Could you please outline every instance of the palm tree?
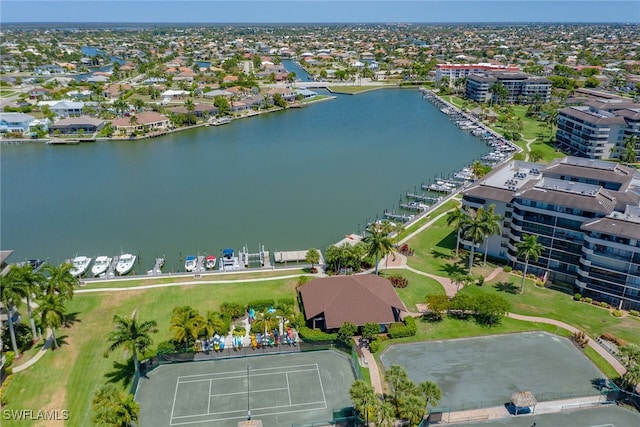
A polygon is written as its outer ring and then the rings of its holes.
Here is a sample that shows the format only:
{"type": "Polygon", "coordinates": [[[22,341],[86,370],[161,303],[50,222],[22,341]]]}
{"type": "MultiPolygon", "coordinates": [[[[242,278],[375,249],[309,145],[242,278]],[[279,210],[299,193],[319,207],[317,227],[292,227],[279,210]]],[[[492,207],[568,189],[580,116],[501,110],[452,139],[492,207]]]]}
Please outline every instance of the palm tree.
{"type": "Polygon", "coordinates": [[[62,324],[66,308],[64,305],[65,298],[59,294],[48,294],[42,296],[39,302],[38,312],[40,316],[41,323],[44,328],[50,328],[51,330],[55,349],[59,349],[55,333],[56,328],[59,328],[62,324]]]}
{"type": "Polygon", "coordinates": [[[429,414],[428,413],[428,405],[430,404],[435,407],[442,398],[442,391],[439,386],[435,383],[430,381],[425,381],[418,384],[418,388],[421,395],[425,398],[426,402],[425,411],[425,415],[429,414]]]}
{"type": "Polygon", "coordinates": [[[134,107],[136,110],[137,111],[142,111],[144,108],[146,104],[143,99],[139,98],[135,98],[132,102],[134,107]]]}
{"type": "Polygon", "coordinates": [[[313,271],[315,267],[313,266],[320,261],[320,254],[318,250],[314,248],[310,248],[307,252],[305,259],[305,261],[311,264],[311,270],[313,271]]]}
{"type": "Polygon", "coordinates": [[[40,273],[33,270],[33,266],[29,263],[25,263],[21,266],[12,266],[13,273],[11,275],[12,278],[21,282],[25,288],[26,294],[26,300],[28,316],[32,332],[33,339],[37,341],[37,333],[32,312],[32,300],[34,296],[38,296],[41,291],[41,284],[45,282],[44,276],[40,273]]]}
{"type": "Polygon", "coordinates": [[[377,410],[377,427],[393,427],[396,419],[396,413],[395,409],[391,403],[387,401],[383,401],[379,403],[377,410]]]}
{"type": "Polygon", "coordinates": [[[463,223],[466,219],[467,215],[461,207],[459,207],[447,213],[446,220],[448,226],[454,225],[457,231],[456,252],[456,258],[459,254],[459,245],[461,232],[461,228],[463,223]]]}
{"type": "Polygon", "coordinates": [[[111,341],[111,344],[105,353],[105,357],[111,352],[121,347],[128,351],[132,352],[133,361],[136,375],[139,375],[139,371],[138,352],[144,353],[153,343],[150,333],[158,333],[156,321],[147,321],[139,323],[136,317],[137,311],[130,317],[114,315],[113,319],[114,329],[107,337],[107,341],[111,341]]]}
{"type": "Polygon", "coordinates": [[[12,346],[16,359],[20,356],[19,350],[17,345],[13,320],[12,311],[12,307],[19,308],[23,298],[26,298],[28,292],[23,283],[15,279],[12,273],[13,268],[5,275],[0,275],[0,294],[3,305],[7,315],[12,346]]]}
{"type": "Polygon", "coordinates": [[[461,285],[464,287],[466,283],[467,283],[469,279],[469,275],[459,272],[453,272],[449,275],[452,283],[456,284],[456,292],[459,290],[461,285]]]}
{"type": "Polygon", "coordinates": [[[485,236],[485,247],[483,264],[486,265],[487,258],[489,237],[501,233],[501,226],[502,216],[498,214],[495,214],[495,205],[491,204],[488,209],[484,212],[484,219],[487,233],[485,236]]]}
{"type": "Polygon", "coordinates": [[[544,248],[541,244],[537,242],[537,235],[531,235],[523,234],[522,240],[515,245],[517,250],[517,257],[525,257],[525,267],[523,273],[521,288],[521,295],[524,291],[524,286],[528,268],[529,261],[530,257],[534,262],[537,261],[542,252],[544,248]]]}
{"type": "Polygon", "coordinates": [[[462,235],[464,239],[471,240],[471,247],[469,259],[469,270],[468,274],[471,276],[475,249],[478,244],[481,243],[488,232],[485,220],[485,211],[483,205],[476,210],[471,209],[462,224],[462,235]]]}
{"type": "Polygon", "coordinates": [[[401,418],[409,420],[410,426],[417,426],[423,419],[424,410],[426,406],[424,397],[412,393],[408,393],[403,396],[402,402],[399,409],[399,414],[401,418]]]}
{"type": "Polygon", "coordinates": [[[276,312],[269,308],[265,308],[261,313],[258,313],[258,318],[257,320],[263,323],[264,334],[267,335],[268,331],[271,331],[273,325],[276,321],[276,312]]]}
{"type": "Polygon", "coordinates": [[[363,380],[356,380],[351,386],[349,392],[350,397],[354,405],[354,408],[361,414],[365,416],[367,426],[369,423],[369,416],[372,415],[375,410],[378,399],[372,386],[363,380]]]}
{"type": "Polygon", "coordinates": [[[190,338],[197,339],[202,327],[205,322],[196,310],[189,306],[180,306],[174,308],[171,319],[171,324],[170,329],[174,331],[176,341],[185,343],[185,351],[188,351],[190,338]]]}
{"type": "Polygon", "coordinates": [[[140,410],[139,405],[135,400],[133,394],[119,390],[115,384],[106,384],[95,393],[92,402],[92,406],[94,413],[92,420],[94,425],[108,427],[129,427],[138,423],[140,410]]]}
{"type": "Polygon", "coordinates": [[[228,329],[226,321],[223,318],[221,313],[216,311],[207,311],[206,317],[201,332],[205,332],[208,337],[212,337],[214,334],[225,335],[228,333],[228,329]]]}
{"type": "Polygon", "coordinates": [[[478,179],[486,175],[487,171],[491,170],[485,166],[481,161],[477,160],[472,163],[470,169],[472,173],[472,174],[475,179],[478,179]]]}
{"type": "Polygon", "coordinates": [[[388,384],[391,390],[394,402],[397,410],[399,409],[399,398],[402,392],[405,388],[409,380],[408,376],[405,369],[399,365],[393,365],[385,372],[384,379],[388,384]]]}
{"type": "Polygon", "coordinates": [[[55,265],[49,264],[44,265],[42,269],[47,279],[42,285],[44,286],[43,292],[46,294],[54,294],[54,293],[62,295],[65,299],[70,300],[73,298],[74,287],[79,284],[79,279],[71,274],[72,264],[67,262],[56,267],[55,265]]]}
{"type": "Polygon", "coordinates": [[[624,150],[620,158],[620,160],[628,164],[636,162],[637,158],[636,154],[637,144],[638,139],[637,135],[632,135],[624,139],[624,150]]]}
{"type": "Polygon", "coordinates": [[[385,257],[388,254],[393,251],[394,247],[388,232],[384,227],[375,224],[367,228],[368,235],[364,237],[363,242],[368,245],[368,249],[367,256],[375,256],[375,274],[378,275],[378,268],[379,258],[385,257]]]}

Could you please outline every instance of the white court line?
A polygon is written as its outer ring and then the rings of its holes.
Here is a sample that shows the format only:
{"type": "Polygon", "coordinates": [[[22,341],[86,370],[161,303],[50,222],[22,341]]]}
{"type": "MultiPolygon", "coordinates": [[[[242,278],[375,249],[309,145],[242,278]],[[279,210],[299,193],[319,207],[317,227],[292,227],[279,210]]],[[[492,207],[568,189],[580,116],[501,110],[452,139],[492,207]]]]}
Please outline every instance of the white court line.
{"type": "MultiPolygon", "coordinates": [[[[227,414],[237,412],[243,412],[245,418],[246,416],[246,409],[237,409],[239,410],[223,411],[205,414],[204,413],[192,415],[176,416],[172,418],[175,419],[188,418],[201,417],[211,415],[216,415],[227,414]]],[[[325,403],[322,401],[318,401],[316,402],[310,402],[290,405],[268,406],[266,407],[252,408],[252,411],[264,410],[265,409],[285,408],[301,406],[310,405],[321,404],[325,403]]],[[[316,410],[327,409],[325,408],[315,408],[311,409],[292,411],[286,411],[278,412],[275,414],[285,414],[291,412],[307,411],[316,410]]],[[[216,421],[221,420],[217,418],[209,421],[216,421]]],[[[263,414],[259,414],[256,416],[260,416],[263,414]]]]}
{"type": "Polygon", "coordinates": [[[325,410],[327,407],[326,396],[324,390],[321,377],[320,374],[318,365],[317,363],[315,364],[318,377],[320,383],[321,391],[322,393],[325,406],[325,410]]]}
{"type": "MultiPolygon", "coordinates": [[[[302,365],[281,366],[266,368],[251,369],[251,372],[264,371],[278,369],[285,369],[287,370],[293,368],[299,368],[303,367],[314,366],[317,368],[317,364],[300,364],[302,365]]],[[[246,370],[242,370],[238,371],[228,371],[215,373],[197,374],[192,375],[178,376],[178,379],[185,378],[202,376],[213,375],[238,374],[244,373],[246,376],[246,370]]]]}
{"type": "Polygon", "coordinates": [[[176,383],[174,395],[172,407],[171,414],[171,418],[169,419],[173,419],[173,415],[176,401],[177,397],[177,393],[179,384],[179,377],[176,381],[176,383]]]}
{"type": "Polygon", "coordinates": [[[212,381],[213,380],[209,380],[209,396],[208,401],[207,414],[211,413],[210,412],[211,395],[212,381]]]}
{"type": "Polygon", "coordinates": [[[602,424],[604,425],[590,426],[591,427],[616,427],[612,424],[602,424]]]}
{"type": "MultiPolygon", "coordinates": [[[[180,381],[180,384],[192,383],[196,382],[209,381],[223,381],[232,379],[243,378],[243,379],[247,378],[246,372],[242,375],[224,377],[205,379],[198,379],[192,380],[180,381]]],[[[253,377],[268,376],[279,375],[286,372],[292,373],[316,371],[317,367],[313,369],[302,369],[290,371],[265,373],[256,374],[252,374],[249,376],[253,377]]]]}
{"type": "Polygon", "coordinates": [[[291,406],[291,397],[290,386],[289,381],[288,374],[286,371],[285,374],[287,383],[287,387],[289,402],[289,406],[291,406]]]}
{"type": "MultiPolygon", "coordinates": [[[[180,425],[184,425],[200,423],[213,422],[233,420],[246,419],[246,414],[240,416],[214,419],[193,421],[188,421],[175,423],[172,421],[170,422],[170,426],[180,425]]],[[[324,409],[322,408],[315,409],[309,409],[299,410],[280,412],[274,412],[270,413],[256,414],[255,416],[261,417],[266,416],[287,414],[292,413],[297,413],[314,411],[324,409]]]]}
{"type": "MultiPolygon", "coordinates": [[[[221,393],[219,394],[210,394],[210,397],[231,396],[232,395],[246,395],[247,393],[246,391],[243,391],[239,392],[221,393]]],[[[289,388],[283,387],[282,388],[278,388],[259,390],[250,390],[250,393],[257,393],[266,392],[277,391],[286,390],[289,388]]],[[[211,393],[211,389],[210,392],[211,393]]]]}

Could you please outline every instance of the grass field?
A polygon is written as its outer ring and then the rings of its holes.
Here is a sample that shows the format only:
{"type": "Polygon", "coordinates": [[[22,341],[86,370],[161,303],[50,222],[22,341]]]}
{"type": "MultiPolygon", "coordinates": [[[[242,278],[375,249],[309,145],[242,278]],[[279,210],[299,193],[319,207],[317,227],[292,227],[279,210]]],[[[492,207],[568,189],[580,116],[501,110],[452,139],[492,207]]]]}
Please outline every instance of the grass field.
{"type": "Polygon", "coordinates": [[[393,269],[381,270],[380,274],[386,277],[393,276],[400,276],[409,279],[409,285],[405,288],[397,288],[396,291],[409,311],[417,311],[416,303],[424,303],[427,295],[438,294],[445,294],[444,290],[439,282],[431,278],[420,275],[407,270],[393,269]]]}
{"type": "MultiPolygon", "coordinates": [[[[127,364],[128,358],[120,351],[113,352],[109,358],[102,357],[107,347],[105,337],[112,328],[112,319],[114,314],[129,316],[136,309],[140,320],[157,320],[159,332],[153,336],[155,344],[172,336],[169,326],[172,309],[177,306],[190,305],[201,313],[218,308],[221,302],[245,302],[262,298],[293,297],[296,279],[288,279],[249,283],[219,284],[163,288],[147,290],[136,290],[113,293],[79,294],[67,305],[71,327],[58,330],[59,341],[62,346],[60,350],[47,352],[41,360],[29,369],[16,375],[6,394],[11,409],[68,409],[71,419],[64,425],[75,426],[90,426],[91,410],[91,401],[94,391],[110,380],[120,383],[124,387],[128,384],[130,368],[127,364]]],[[[24,425],[19,422],[5,421],[3,426],[24,425]]]]}

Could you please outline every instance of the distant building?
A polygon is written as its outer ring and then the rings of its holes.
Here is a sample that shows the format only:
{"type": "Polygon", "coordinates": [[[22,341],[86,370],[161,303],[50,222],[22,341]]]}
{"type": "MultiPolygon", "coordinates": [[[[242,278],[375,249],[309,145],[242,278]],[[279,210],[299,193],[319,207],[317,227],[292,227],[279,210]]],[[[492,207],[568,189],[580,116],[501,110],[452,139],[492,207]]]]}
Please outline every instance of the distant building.
{"type": "Polygon", "coordinates": [[[49,127],[50,133],[57,132],[63,134],[77,134],[79,133],[92,134],[102,129],[105,124],[104,120],[87,116],[82,116],[78,117],[69,117],[58,121],[49,127]]]}
{"type": "Polygon", "coordinates": [[[445,77],[452,81],[471,75],[496,71],[519,72],[520,70],[519,66],[515,65],[508,65],[488,63],[464,64],[443,63],[443,64],[436,64],[436,81],[438,81],[445,77]]]}
{"type": "Polygon", "coordinates": [[[505,99],[506,103],[531,104],[537,102],[544,103],[549,102],[551,93],[551,83],[548,79],[517,72],[493,72],[495,73],[474,74],[466,77],[466,83],[465,92],[466,98],[479,102],[498,102],[498,97],[491,93],[491,87],[495,84],[502,84],[507,90],[507,95],[505,99]]]}
{"type": "MultiPolygon", "coordinates": [[[[574,155],[594,159],[619,159],[626,149],[624,140],[634,135],[640,139],[640,104],[635,104],[629,100],[615,97],[595,99],[591,96],[584,105],[574,106],[562,109],[558,113],[556,137],[556,142],[561,148],[570,152],[574,155]]],[[[636,156],[640,159],[640,143],[635,146],[636,156]]]]}
{"type": "MultiPolygon", "coordinates": [[[[537,236],[537,240],[544,248],[538,260],[529,260],[529,272],[555,281],[575,286],[577,292],[626,309],[640,309],[640,197],[640,172],[617,163],[566,156],[547,165],[516,161],[509,162],[479,180],[463,192],[463,206],[469,208],[495,206],[495,212],[503,217],[501,233],[488,238],[488,255],[507,260],[517,269],[524,270],[524,260],[517,255],[517,245],[525,234],[537,236]]],[[[470,241],[462,241],[463,246],[469,247],[470,241]]],[[[477,250],[484,251],[485,243],[477,250]]]]}

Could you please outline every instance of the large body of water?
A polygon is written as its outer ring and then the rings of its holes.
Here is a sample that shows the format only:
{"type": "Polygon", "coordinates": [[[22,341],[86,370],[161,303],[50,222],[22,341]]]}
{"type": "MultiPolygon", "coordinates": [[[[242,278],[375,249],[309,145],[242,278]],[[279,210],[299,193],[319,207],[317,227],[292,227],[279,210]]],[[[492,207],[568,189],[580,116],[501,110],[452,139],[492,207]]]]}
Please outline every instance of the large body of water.
{"type": "Polygon", "coordinates": [[[148,140],[82,144],[73,146],[51,146],[37,143],[1,146],[0,241],[2,249],[14,249],[13,261],[28,258],[47,258],[56,263],[81,253],[92,257],[127,252],[142,255],[138,272],[151,268],[154,256],[165,255],[168,261],[164,271],[182,271],[182,258],[188,254],[219,254],[223,247],[240,248],[246,244],[253,253],[261,242],[267,250],[299,250],[314,247],[324,250],[327,246],[364,227],[365,223],[398,203],[401,195],[440,174],[449,175],[489,151],[481,140],[461,131],[414,89],[385,89],[355,96],[345,95],[304,108],[266,114],[216,127],[204,127],[148,140]]]}

